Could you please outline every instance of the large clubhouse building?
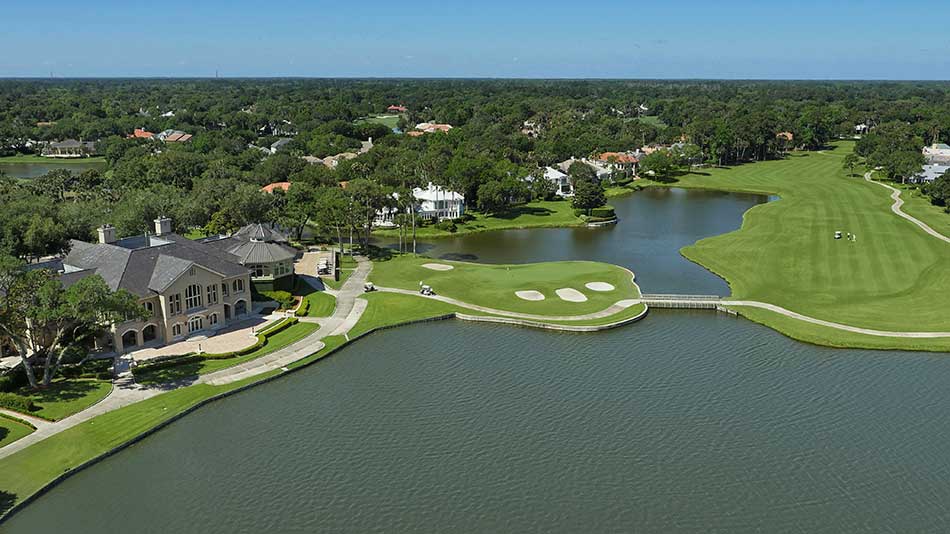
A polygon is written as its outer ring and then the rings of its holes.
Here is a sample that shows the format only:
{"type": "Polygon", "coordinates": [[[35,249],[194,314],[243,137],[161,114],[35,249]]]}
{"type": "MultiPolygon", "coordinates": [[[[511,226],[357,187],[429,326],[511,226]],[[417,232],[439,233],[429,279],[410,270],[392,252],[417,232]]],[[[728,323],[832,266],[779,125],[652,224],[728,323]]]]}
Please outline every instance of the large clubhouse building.
{"type": "Polygon", "coordinates": [[[273,281],[277,278],[292,277],[295,250],[283,243],[287,239],[263,225],[252,225],[231,236],[194,241],[173,233],[170,219],[162,218],[155,221],[155,233],[121,239],[115,239],[115,229],[107,225],[100,228],[98,244],[74,240],[65,258],[44,265],[59,271],[62,282],[67,286],[86,276],[96,274],[102,277],[111,290],[125,289],[137,297],[149,315],[145,319],[128,321],[110,326],[110,334],[99,348],[122,353],[145,345],[152,346],[171,343],[196,335],[212,333],[246,317],[252,311],[251,280],[273,281]]]}

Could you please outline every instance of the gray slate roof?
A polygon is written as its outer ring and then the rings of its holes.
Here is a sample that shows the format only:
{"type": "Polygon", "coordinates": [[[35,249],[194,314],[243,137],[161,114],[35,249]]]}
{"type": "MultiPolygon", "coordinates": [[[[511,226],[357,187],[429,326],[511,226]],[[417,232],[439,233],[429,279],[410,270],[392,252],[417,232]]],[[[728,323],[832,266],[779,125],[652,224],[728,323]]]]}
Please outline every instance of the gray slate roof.
{"type": "Polygon", "coordinates": [[[251,240],[275,243],[285,243],[289,241],[285,235],[269,226],[262,224],[252,224],[246,226],[235,232],[234,236],[243,237],[251,240]]]}
{"type": "Polygon", "coordinates": [[[162,291],[194,264],[227,277],[244,275],[249,271],[239,264],[238,258],[224,250],[204,245],[174,234],[163,235],[159,240],[150,240],[153,246],[135,249],[129,249],[113,244],[88,243],[74,240],[70,251],[62,263],[70,266],[99,274],[112,290],[125,289],[142,298],[162,291]]]}
{"type": "Polygon", "coordinates": [[[261,224],[253,224],[244,227],[230,237],[223,238],[219,237],[207,239],[203,243],[227,252],[237,257],[239,262],[243,265],[258,264],[262,263],[266,264],[290,260],[296,257],[297,250],[285,244],[288,240],[286,236],[269,226],[261,224]]]}

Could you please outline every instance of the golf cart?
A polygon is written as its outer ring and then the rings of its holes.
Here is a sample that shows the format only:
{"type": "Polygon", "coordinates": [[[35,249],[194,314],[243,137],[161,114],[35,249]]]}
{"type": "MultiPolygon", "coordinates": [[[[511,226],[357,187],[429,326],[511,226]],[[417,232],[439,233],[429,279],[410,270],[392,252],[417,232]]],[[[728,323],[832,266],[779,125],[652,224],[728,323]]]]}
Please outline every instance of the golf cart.
{"type": "Polygon", "coordinates": [[[366,282],[364,285],[364,292],[371,292],[376,291],[376,289],[375,285],[371,282],[366,282]]]}
{"type": "Polygon", "coordinates": [[[420,291],[421,294],[426,296],[430,296],[435,295],[435,293],[431,286],[427,285],[422,285],[420,291]]]}

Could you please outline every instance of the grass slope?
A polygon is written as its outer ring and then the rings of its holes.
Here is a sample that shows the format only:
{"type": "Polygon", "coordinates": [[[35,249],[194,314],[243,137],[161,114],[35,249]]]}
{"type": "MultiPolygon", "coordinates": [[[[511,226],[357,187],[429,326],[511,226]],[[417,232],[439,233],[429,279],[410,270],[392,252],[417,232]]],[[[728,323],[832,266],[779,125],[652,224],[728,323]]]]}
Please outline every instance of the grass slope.
{"type": "Polygon", "coordinates": [[[0,447],[5,446],[33,432],[33,428],[25,424],[2,415],[0,415],[0,447]]]}
{"type": "Polygon", "coordinates": [[[354,124],[358,124],[370,123],[374,124],[380,124],[390,129],[396,128],[400,119],[400,115],[396,114],[389,114],[387,115],[380,115],[359,119],[354,124]]]}
{"type": "Polygon", "coordinates": [[[780,195],[780,200],[752,208],[745,215],[740,231],[705,239],[681,251],[685,256],[724,277],[729,282],[734,297],[773,303],[812,317],[863,327],[895,331],[950,330],[946,319],[948,308],[941,296],[950,291],[950,248],[892,213],[888,190],[857,177],[849,178],[841,168],[842,158],[853,149],[853,143],[844,142],[823,153],[797,154],[786,160],[759,163],[683,176],[675,186],[780,195]],[[856,233],[857,243],[832,238],[836,230],[856,233]]]}
{"type": "Polygon", "coordinates": [[[377,261],[370,276],[375,285],[418,291],[420,281],[431,285],[438,294],[457,299],[464,302],[502,310],[543,315],[580,315],[601,311],[620,300],[636,298],[640,295],[629,271],[613,265],[595,262],[555,262],[532,264],[496,265],[446,261],[408,255],[393,257],[386,261],[377,261]],[[555,289],[574,288],[589,298],[586,302],[567,302],[556,296],[555,289]],[[515,292],[521,290],[537,290],[547,297],[542,301],[527,301],[517,297],[515,292]],[[587,282],[607,282],[616,287],[612,292],[595,292],[584,287],[587,282]],[[436,271],[421,266],[427,263],[437,263],[454,266],[450,271],[436,271]]]}
{"type": "Polygon", "coordinates": [[[28,414],[55,422],[83,410],[105,398],[112,390],[111,381],[91,379],[60,379],[53,382],[49,388],[37,391],[23,390],[19,393],[32,399],[38,409],[28,414]]]}
{"type": "MultiPolygon", "coordinates": [[[[514,207],[506,213],[489,215],[478,213],[470,212],[474,219],[463,224],[457,224],[457,232],[449,232],[432,226],[418,227],[416,233],[418,238],[434,238],[497,230],[531,228],[583,226],[584,222],[578,217],[574,215],[570,201],[559,201],[537,201],[514,207]]],[[[384,229],[373,231],[377,235],[391,237],[398,237],[398,229],[384,229]]]]}

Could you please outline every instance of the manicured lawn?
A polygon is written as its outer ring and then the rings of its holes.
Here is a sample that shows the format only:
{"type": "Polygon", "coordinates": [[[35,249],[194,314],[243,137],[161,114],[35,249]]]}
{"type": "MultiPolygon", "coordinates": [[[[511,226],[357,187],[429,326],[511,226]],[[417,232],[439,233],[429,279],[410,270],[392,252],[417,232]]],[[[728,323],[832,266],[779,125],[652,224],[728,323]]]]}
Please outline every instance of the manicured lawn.
{"type": "Polygon", "coordinates": [[[27,389],[21,390],[20,394],[31,398],[38,409],[28,415],[30,415],[54,421],[62,419],[85,409],[101,400],[111,392],[112,386],[110,381],[91,379],[59,379],[54,381],[49,388],[35,391],[27,389]]]}
{"type": "Polygon", "coordinates": [[[336,299],[323,291],[319,291],[306,282],[302,278],[298,278],[294,294],[302,297],[305,301],[310,302],[306,317],[328,317],[332,314],[336,306],[336,299]]]}
{"type": "Polygon", "coordinates": [[[4,416],[0,414],[0,447],[5,446],[33,432],[34,429],[27,425],[4,416]]]}
{"type": "Polygon", "coordinates": [[[298,323],[268,338],[267,343],[256,351],[239,357],[220,359],[209,359],[155,370],[150,372],[139,374],[136,378],[136,382],[147,385],[156,385],[209,373],[238,365],[274,352],[294,343],[308,336],[319,328],[319,325],[311,323],[298,323]]]}
{"type": "Polygon", "coordinates": [[[922,221],[935,230],[947,236],[950,236],[950,214],[944,211],[944,207],[932,205],[928,196],[923,195],[917,187],[907,186],[902,186],[899,184],[889,184],[902,190],[901,197],[905,202],[901,209],[906,213],[922,221]]]}
{"type": "Polygon", "coordinates": [[[446,303],[409,295],[376,292],[367,294],[363,297],[370,303],[357,324],[348,334],[351,339],[377,328],[408,322],[436,317],[463,310],[461,308],[446,303]]]}
{"type": "Polygon", "coordinates": [[[360,119],[356,121],[356,124],[365,123],[371,123],[380,124],[392,129],[397,127],[400,116],[396,114],[394,115],[381,115],[360,119]]]}
{"type": "Polygon", "coordinates": [[[106,163],[105,158],[100,156],[81,158],[48,158],[33,154],[27,155],[19,154],[14,156],[0,157],[0,164],[17,164],[40,163],[61,163],[65,164],[72,163],[106,163]]]}
{"type": "Polygon", "coordinates": [[[439,294],[473,304],[509,311],[545,315],[581,315],[603,310],[620,300],[635,298],[640,296],[629,272],[617,266],[595,262],[554,262],[534,264],[496,265],[446,261],[408,255],[403,255],[376,262],[369,278],[378,286],[417,290],[421,281],[430,286],[439,294]],[[558,297],[555,291],[564,288],[574,288],[589,298],[586,302],[568,302],[558,297]],[[541,292],[546,298],[541,301],[527,301],[516,296],[515,291],[532,290],[541,292]],[[616,288],[607,292],[592,291],[584,286],[589,282],[607,282],[616,288]],[[452,266],[452,270],[438,271],[423,267],[427,262],[452,266]]]}
{"type": "MultiPolygon", "coordinates": [[[[457,229],[454,233],[439,229],[434,226],[428,226],[417,228],[416,234],[418,238],[433,238],[496,230],[528,228],[581,226],[585,223],[578,217],[574,215],[570,201],[560,200],[556,201],[538,201],[515,207],[507,213],[488,216],[480,213],[471,213],[475,218],[463,224],[458,224],[457,229]]],[[[375,230],[376,235],[392,237],[398,236],[398,229],[375,230]]]]}
{"type": "MultiPolygon", "coordinates": [[[[944,297],[950,290],[950,247],[890,212],[889,191],[860,177],[847,177],[841,166],[842,158],[853,149],[853,142],[839,142],[834,149],[821,153],[793,154],[789,159],[744,165],[729,169],[707,169],[706,176],[695,174],[682,177],[674,186],[780,195],[781,200],[754,207],[745,214],[741,230],[703,240],[682,250],[683,255],[724,277],[731,285],[733,297],[769,302],[806,315],[855,326],[896,331],[950,331],[944,297]],[[854,232],[857,242],[834,238],[834,231],[854,232]]],[[[762,317],[763,323],[772,324],[767,315],[762,317]]]]}

